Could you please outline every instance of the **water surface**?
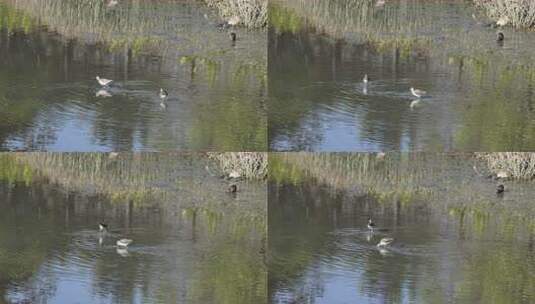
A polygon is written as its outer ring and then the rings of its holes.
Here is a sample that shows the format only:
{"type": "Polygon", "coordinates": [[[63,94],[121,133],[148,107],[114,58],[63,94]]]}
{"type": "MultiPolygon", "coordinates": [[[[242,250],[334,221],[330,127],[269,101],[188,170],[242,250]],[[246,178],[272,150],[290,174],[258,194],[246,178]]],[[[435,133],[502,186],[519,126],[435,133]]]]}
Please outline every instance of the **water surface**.
{"type": "Polygon", "coordinates": [[[53,156],[1,155],[0,199],[2,211],[0,218],[0,303],[173,303],[264,303],[266,299],[266,272],[263,259],[266,189],[263,183],[239,182],[240,192],[233,196],[224,192],[229,182],[212,176],[204,170],[205,161],[198,157],[171,155],[120,156],[112,160],[96,155],[62,155],[53,156]],[[116,247],[115,242],[121,238],[133,238],[133,242],[125,251],[116,247]],[[106,222],[109,226],[108,233],[98,233],[98,222],[106,222]],[[37,160],[41,165],[37,171],[33,169],[37,160]],[[75,173],[75,168],[84,173],[75,173]]]}
{"type": "Polygon", "coordinates": [[[0,127],[0,150],[90,151],[111,151],[212,150],[223,151],[266,150],[266,116],[263,101],[265,97],[266,38],[265,31],[248,31],[243,29],[221,30],[215,26],[220,20],[216,12],[192,1],[171,2],[161,1],[121,1],[116,7],[110,8],[97,1],[93,7],[86,1],[7,1],[0,1],[0,55],[2,67],[0,74],[0,114],[3,118],[0,127]],[[102,88],[94,78],[98,75],[115,81],[109,88],[102,88]],[[157,93],[162,86],[170,93],[163,104],[157,93]],[[239,37],[235,44],[230,42],[229,31],[235,31],[239,37]]]}
{"type": "Polygon", "coordinates": [[[534,194],[533,185],[520,182],[505,182],[507,191],[502,197],[495,194],[496,181],[479,176],[472,168],[473,160],[462,157],[413,156],[376,161],[368,156],[323,156],[289,157],[290,163],[302,168],[320,167],[302,175],[279,169],[269,186],[269,244],[271,261],[269,268],[269,294],[271,303],[528,303],[535,301],[535,254],[532,198],[534,194]],[[384,237],[392,237],[396,239],[390,247],[381,250],[375,245],[384,237]],[[374,218],[377,228],[372,234],[367,227],[368,217],[374,218]],[[352,172],[335,174],[340,167],[352,172]]]}
{"type": "Polygon", "coordinates": [[[374,6],[374,1],[357,0],[328,3],[320,1],[289,1],[279,0],[272,3],[270,11],[271,27],[268,46],[270,95],[269,120],[269,145],[271,150],[286,151],[387,151],[391,150],[412,151],[532,151],[535,147],[533,135],[534,103],[533,60],[535,56],[535,35],[531,32],[515,31],[509,28],[495,29],[479,24],[488,20],[467,3],[460,1],[393,1],[380,8],[374,6]],[[427,91],[427,96],[419,99],[410,93],[410,86],[427,91]],[[496,43],[496,32],[503,29],[506,39],[503,44],[496,43]],[[361,81],[366,73],[372,80],[366,85],[361,81]]]}

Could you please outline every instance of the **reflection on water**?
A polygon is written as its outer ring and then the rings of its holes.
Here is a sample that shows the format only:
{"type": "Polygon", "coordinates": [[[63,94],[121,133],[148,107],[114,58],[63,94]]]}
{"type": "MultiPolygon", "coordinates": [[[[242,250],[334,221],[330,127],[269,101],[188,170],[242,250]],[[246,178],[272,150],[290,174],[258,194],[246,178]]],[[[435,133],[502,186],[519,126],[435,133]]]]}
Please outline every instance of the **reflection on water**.
{"type": "Polygon", "coordinates": [[[7,150],[93,151],[166,150],[212,150],[225,151],[264,150],[266,145],[266,115],[263,106],[265,95],[265,32],[236,29],[239,38],[234,46],[231,42],[227,31],[218,30],[214,24],[217,19],[215,13],[196,3],[165,3],[121,1],[120,5],[113,8],[86,6],[84,1],[6,1],[0,3],[0,59],[3,68],[0,72],[0,106],[3,119],[0,128],[0,149],[7,150]],[[114,80],[111,86],[102,88],[95,79],[96,75],[114,80]],[[170,93],[163,104],[157,93],[162,86],[170,93]]]}
{"type": "Polygon", "coordinates": [[[373,1],[357,0],[328,3],[321,1],[290,1],[280,0],[271,5],[270,13],[272,26],[269,35],[269,81],[270,85],[269,144],[272,150],[349,151],[423,150],[428,151],[491,151],[534,150],[535,142],[532,136],[534,116],[533,108],[534,34],[503,29],[508,40],[503,46],[496,43],[496,30],[481,25],[471,17],[473,8],[462,2],[394,1],[381,8],[373,7],[373,1]],[[429,96],[419,99],[410,93],[410,86],[427,91],[429,96]],[[371,81],[366,85],[361,82],[366,73],[371,81]]]}
{"type": "Polygon", "coordinates": [[[301,157],[288,156],[286,166],[272,168],[272,180],[269,185],[269,246],[271,259],[269,269],[269,294],[271,303],[447,303],[453,301],[457,303],[529,303],[535,301],[535,233],[533,220],[535,212],[531,199],[535,193],[531,184],[507,181],[505,196],[497,196],[495,190],[496,181],[477,175],[472,169],[473,161],[464,156],[449,157],[425,155],[408,157],[391,156],[375,161],[374,156],[330,155],[301,157]],[[321,167],[300,176],[286,167],[294,165],[303,168],[321,167]],[[394,237],[394,243],[382,249],[376,246],[384,237],[394,237]],[[372,233],[367,227],[368,217],[372,217],[377,227],[372,233]],[[409,182],[395,182],[402,174],[409,182]],[[414,168],[410,172],[402,171],[407,166],[414,168]]]}
{"type": "MultiPolygon", "coordinates": [[[[228,182],[211,176],[204,169],[205,163],[201,158],[175,154],[171,155],[121,155],[114,167],[111,160],[92,175],[93,183],[87,175],[79,174],[81,181],[71,182],[72,176],[62,174],[63,168],[49,178],[43,175],[47,169],[32,170],[32,156],[1,155],[0,199],[2,211],[0,217],[0,302],[27,303],[65,303],[75,300],[81,303],[264,303],[266,298],[266,272],[263,260],[266,188],[263,183],[239,182],[240,190],[235,197],[224,193],[228,182]],[[122,238],[130,238],[134,241],[126,248],[117,248],[116,241],[122,238]],[[99,178],[115,186],[115,193],[105,193],[114,190],[99,185],[99,178]],[[99,232],[98,222],[108,224],[108,232],[99,232]],[[130,185],[149,190],[125,190],[130,185]],[[154,166],[160,162],[163,169],[154,166]]],[[[103,162],[80,162],[76,155],[60,155],[64,162],[87,172],[103,162]]],[[[78,157],[99,160],[97,154],[78,157]]]]}

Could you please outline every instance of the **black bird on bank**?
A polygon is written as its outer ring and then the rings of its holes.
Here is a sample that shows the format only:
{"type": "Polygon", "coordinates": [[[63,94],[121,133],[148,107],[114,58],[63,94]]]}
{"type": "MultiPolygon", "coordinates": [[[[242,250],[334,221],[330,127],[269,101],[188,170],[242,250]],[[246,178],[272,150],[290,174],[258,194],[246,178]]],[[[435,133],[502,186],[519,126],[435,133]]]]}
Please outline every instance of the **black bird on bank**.
{"type": "Polygon", "coordinates": [[[496,194],[500,195],[504,193],[505,189],[504,185],[502,184],[501,184],[497,186],[496,190],[496,194]]]}

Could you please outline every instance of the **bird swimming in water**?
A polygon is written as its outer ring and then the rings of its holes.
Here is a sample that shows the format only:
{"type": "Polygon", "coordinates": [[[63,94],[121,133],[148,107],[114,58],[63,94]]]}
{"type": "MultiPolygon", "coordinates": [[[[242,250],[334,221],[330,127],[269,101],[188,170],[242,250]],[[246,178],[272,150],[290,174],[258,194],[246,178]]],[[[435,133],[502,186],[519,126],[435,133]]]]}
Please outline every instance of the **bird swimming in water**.
{"type": "Polygon", "coordinates": [[[394,240],[393,238],[382,238],[378,244],[377,243],[377,247],[385,247],[391,244],[394,240]]]}
{"type": "Polygon", "coordinates": [[[233,184],[229,186],[227,190],[228,193],[235,193],[239,190],[238,189],[236,184],[233,184]]]}
{"type": "Polygon", "coordinates": [[[235,32],[231,32],[230,35],[232,42],[235,42],[237,40],[237,36],[235,32]]]}
{"type": "Polygon", "coordinates": [[[104,223],[100,222],[102,223],[99,223],[99,231],[103,232],[108,230],[108,225],[104,223]]]}
{"type": "Polygon", "coordinates": [[[496,193],[499,195],[504,193],[505,189],[505,188],[503,184],[499,184],[501,185],[498,185],[496,189],[496,193]]]}
{"type": "Polygon", "coordinates": [[[162,88],[160,88],[159,97],[162,99],[166,99],[168,96],[168,92],[162,88]]]}
{"type": "Polygon", "coordinates": [[[373,222],[371,218],[369,218],[367,226],[369,230],[370,229],[372,232],[375,227],[376,229],[376,226],[374,222],[373,222]]]}
{"type": "Polygon", "coordinates": [[[422,90],[416,89],[412,87],[411,86],[410,90],[412,94],[413,95],[419,98],[423,97],[424,96],[428,93],[427,92],[422,90]]]}
{"type": "Polygon", "coordinates": [[[101,78],[98,76],[96,76],[96,79],[101,86],[109,86],[113,81],[113,80],[102,78],[101,78]]]}
{"type": "Polygon", "coordinates": [[[499,32],[497,35],[496,41],[497,41],[498,46],[502,46],[504,45],[504,41],[505,37],[503,33],[504,32],[499,32]]]}
{"type": "Polygon", "coordinates": [[[121,239],[116,242],[117,247],[122,247],[124,248],[128,246],[134,241],[130,239],[121,239]]]}

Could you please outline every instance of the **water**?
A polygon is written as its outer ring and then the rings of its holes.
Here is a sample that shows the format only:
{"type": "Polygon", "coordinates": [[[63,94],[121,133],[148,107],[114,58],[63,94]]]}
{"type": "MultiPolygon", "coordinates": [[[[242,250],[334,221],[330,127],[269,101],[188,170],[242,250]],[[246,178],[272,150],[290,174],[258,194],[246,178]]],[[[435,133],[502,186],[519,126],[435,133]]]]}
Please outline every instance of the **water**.
{"type": "Polygon", "coordinates": [[[530,134],[534,118],[533,101],[533,65],[535,38],[533,33],[503,29],[506,39],[502,46],[496,42],[496,30],[477,23],[486,19],[479,15],[475,19],[470,15],[478,13],[470,5],[456,1],[431,2],[427,1],[390,2],[383,8],[373,8],[373,1],[355,0],[327,4],[320,1],[290,1],[278,0],[271,5],[271,27],[268,44],[270,97],[269,118],[269,146],[272,151],[388,151],[392,150],[413,151],[533,151],[535,142],[530,134]],[[410,86],[429,92],[425,98],[418,99],[409,92],[410,86]],[[361,81],[366,73],[372,79],[366,87],[361,81]]]}
{"type": "Polygon", "coordinates": [[[217,29],[216,24],[220,20],[216,12],[193,2],[121,1],[120,5],[113,8],[88,6],[84,1],[61,2],[49,1],[5,1],[0,2],[0,55],[2,67],[0,74],[0,105],[2,116],[0,139],[0,150],[111,151],[212,150],[223,151],[266,150],[266,116],[264,106],[265,95],[266,31],[248,31],[236,28],[238,39],[236,43],[230,42],[229,31],[217,29]],[[110,88],[102,88],[94,78],[98,76],[115,80],[110,88]],[[158,93],[161,86],[169,92],[169,98],[162,104],[158,93]]]}
{"type": "Polygon", "coordinates": [[[207,162],[200,157],[184,155],[122,155],[111,161],[96,155],[61,155],[52,156],[1,155],[0,197],[2,212],[0,216],[0,302],[5,303],[183,303],[264,303],[266,299],[266,273],[262,248],[265,238],[265,183],[239,181],[240,192],[233,196],[224,192],[228,182],[212,176],[203,169],[207,162]],[[73,164],[82,171],[87,172],[98,163],[89,159],[100,159],[101,171],[90,180],[82,173],[73,173],[68,164],[73,164]],[[121,238],[130,238],[134,242],[125,250],[118,249],[114,243],[121,238]],[[109,225],[108,233],[99,233],[97,224],[102,221],[109,225]],[[35,161],[44,165],[38,170],[32,170],[35,161]],[[54,159],[56,167],[47,167],[54,159]],[[68,174],[77,174],[78,181],[68,174]]]}
{"type": "Polygon", "coordinates": [[[462,156],[454,157],[428,156],[410,157],[409,163],[418,169],[404,176],[411,181],[406,184],[397,181],[395,168],[402,170],[408,161],[394,158],[376,162],[362,155],[360,168],[368,166],[369,174],[364,176],[354,169],[353,173],[339,173],[336,178],[326,177],[340,168],[357,168],[356,163],[350,163],[351,156],[325,155],[321,156],[289,157],[290,164],[322,167],[308,173],[308,177],[284,179],[284,174],[273,174],[277,177],[269,184],[269,244],[271,260],[269,267],[269,294],[271,303],[524,303],[535,301],[535,255],[532,199],[534,192],[532,185],[519,182],[505,182],[507,191],[503,197],[495,195],[496,181],[479,176],[472,170],[473,160],[462,156]],[[394,237],[392,245],[381,250],[375,245],[384,237],[394,237]],[[367,222],[371,216],[378,227],[372,234],[368,229],[367,222]],[[372,189],[368,187],[366,182],[377,185],[383,184],[372,189]],[[316,158],[326,160],[322,166],[316,158]],[[325,179],[317,180],[322,173],[325,179]]]}

